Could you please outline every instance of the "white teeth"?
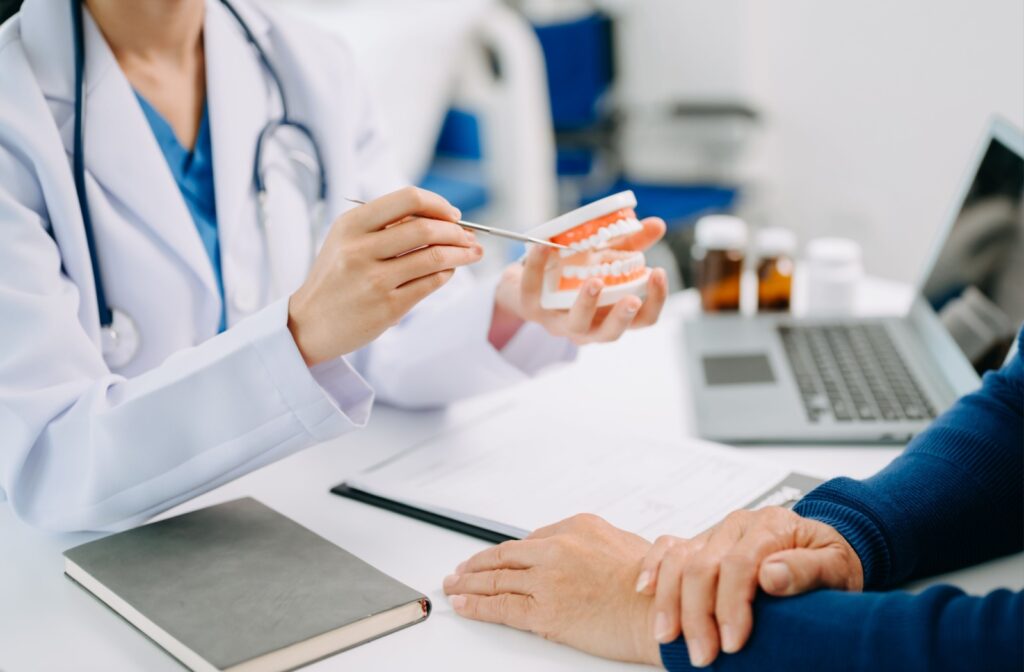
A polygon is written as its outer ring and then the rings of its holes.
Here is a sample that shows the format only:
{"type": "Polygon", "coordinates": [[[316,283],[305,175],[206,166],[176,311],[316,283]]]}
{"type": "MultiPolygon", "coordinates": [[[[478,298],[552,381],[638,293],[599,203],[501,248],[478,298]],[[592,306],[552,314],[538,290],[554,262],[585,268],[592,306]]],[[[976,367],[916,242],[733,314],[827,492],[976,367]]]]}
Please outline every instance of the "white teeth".
{"type": "Polygon", "coordinates": [[[624,267],[622,260],[615,260],[611,265],[611,273],[614,275],[620,275],[623,273],[624,267]]]}
{"type": "Polygon", "coordinates": [[[611,266],[609,263],[605,263],[600,266],[601,276],[608,276],[611,272],[611,266]]]}
{"type": "Polygon", "coordinates": [[[609,227],[603,227],[597,231],[597,236],[601,244],[606,243],[611,237],[611,232],[609,231],[609,227]]]}

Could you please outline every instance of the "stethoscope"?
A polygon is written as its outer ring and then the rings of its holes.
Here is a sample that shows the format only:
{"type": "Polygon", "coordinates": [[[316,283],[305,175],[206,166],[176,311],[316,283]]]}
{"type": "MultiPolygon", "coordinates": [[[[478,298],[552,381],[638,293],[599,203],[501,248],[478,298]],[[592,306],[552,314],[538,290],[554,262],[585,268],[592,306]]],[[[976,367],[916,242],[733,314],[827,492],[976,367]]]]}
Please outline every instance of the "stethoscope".
{"type": "MultiPolygon", "coordinates": [[[[85,48],[82,0],[70,0],[73,28],[75,83],[73,158],[74,180],[91,262],[101,333],[102,354],[109,367],[115,368],[124,366],[134,358],[140,348],[140,336],[137,324],[127,313],[108,305],[101,275],[94,233],[85,186],[84,148],[83,135],[85,87],[85,48]]],[[[312,150],[311,154],[297,150],[290,150],[287,157],[312,174],[317,186],[316,199],[309,211],[311,263],[322,222],[327,194],[327,183],[320,149],[307,125],[290,118],[282,81],[267,55],[242,17],[228,0],[220,0],[239,25],[272,81],[280,99],[281,115],[264,126],[257,139],[253,172],[253,182],[257,197],[258,219],[271,267],[272,285],[277,281],[268,237],[267,186],[264,166],[265,148],[271,137],[282,129],[291,129],[299,134],[312,150]]]]}

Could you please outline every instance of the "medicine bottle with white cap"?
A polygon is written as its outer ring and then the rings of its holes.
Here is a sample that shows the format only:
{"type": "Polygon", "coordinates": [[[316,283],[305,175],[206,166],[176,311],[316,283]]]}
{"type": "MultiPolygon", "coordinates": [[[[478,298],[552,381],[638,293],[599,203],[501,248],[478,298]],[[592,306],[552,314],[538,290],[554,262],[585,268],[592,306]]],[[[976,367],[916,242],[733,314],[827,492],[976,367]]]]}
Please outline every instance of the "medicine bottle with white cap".
{"type": "Polygon", "coordinates": [[[858,288],[863,276],[863,271],[861,247],[856,241],[847,238],[825,237],[815,239],[809,242],[806,249],[806,267],[808,278],[808,312],[817,315],[849,315],[854,312],[858,288]]]}
{"type": "Polygon", "coordinates": [[[745,255],[748,239],[747,225],[741,218],[725,215],[708,215],[696,222],[695,243],[692,254],[696,263],[696,279],[703,310],[709,312],[738,311],[740,307],[741,285],[745,255]]]}

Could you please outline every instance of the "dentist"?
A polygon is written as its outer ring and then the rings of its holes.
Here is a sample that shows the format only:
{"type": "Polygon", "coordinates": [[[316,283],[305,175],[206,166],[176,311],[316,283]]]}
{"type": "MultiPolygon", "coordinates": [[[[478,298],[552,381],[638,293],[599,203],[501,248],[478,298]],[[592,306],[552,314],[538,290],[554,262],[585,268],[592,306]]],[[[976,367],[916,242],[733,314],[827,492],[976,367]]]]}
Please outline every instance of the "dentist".
{"type": "MultiPolygon", "coordinates": [[[[0,495],[24,521],[49,531],[122,528],[275,460],[364,425],[374,398],[405,407],[435,406],[523,379],[548,364],[571,358],[576,344],[617,339],[626,329],[654,323],[668,291],[663,271],[653,272],[646,302],[629,296],[610,308],[596,308],[601,283],[592,280],[570,311],[543,311],[538,300],[547,253],[539,249],[492,281],[477,282],[457,269],[480,259],[482,252],[472,235],[451,223],[460,213],[439,196],[406,186],[393,168],[347,50],[333,39],[245,0],[27,0],[0,0],[0,17],[18,12],[0,27],[0,495]],[[368,205],[348,210],[344,197],[367,199],[368,205]]],[[[665,224],[651,218],[631,243],[643,250],[662,236],[665,224]]]]}

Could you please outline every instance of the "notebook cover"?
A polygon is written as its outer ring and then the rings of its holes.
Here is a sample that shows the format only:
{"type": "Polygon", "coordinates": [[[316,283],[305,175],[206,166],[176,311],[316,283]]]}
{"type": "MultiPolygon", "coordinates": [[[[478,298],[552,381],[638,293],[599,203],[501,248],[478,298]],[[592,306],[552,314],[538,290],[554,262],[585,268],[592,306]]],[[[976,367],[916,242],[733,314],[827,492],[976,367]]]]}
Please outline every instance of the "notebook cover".
{"type": "Polygon", "coordinates": [[[251,498],[243,498],[143,526],[70,549],[64,555],[163,630],[221,670],[386,611],[420,600],[430,609],[427,598],[300,525],[251,498]]]}

